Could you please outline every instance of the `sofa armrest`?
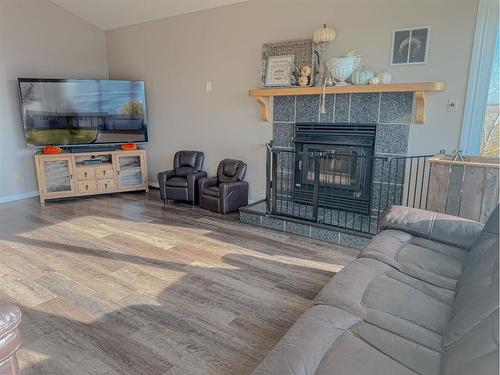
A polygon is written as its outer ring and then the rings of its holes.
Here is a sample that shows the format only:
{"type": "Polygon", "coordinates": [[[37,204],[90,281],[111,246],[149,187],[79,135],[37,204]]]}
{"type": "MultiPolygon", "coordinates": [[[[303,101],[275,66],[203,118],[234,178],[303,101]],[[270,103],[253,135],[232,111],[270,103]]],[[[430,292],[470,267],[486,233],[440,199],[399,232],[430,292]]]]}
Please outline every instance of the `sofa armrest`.
{"type": "Polygon", "coordinates": [[[160,191],[160,196],[163,201],[166,201],[166,181],[171,178],[175,176],[175,170],[169,170],[167,171],[159,172],[157,176],[158,176],[158,179],[160,191]]]}
{"type": "Polygon", "coordinates": [[[361,321],[359,317],[337,308],[325,305],[317,305],[306,311],[295,323],[282,338],[279,342],[252,373],[252,375],[314,375],[324,356],[337,339],[341,337],[349,328],[361,321]]]}
{"type": "Polygon", "coordinates": [[[445,214],[413,208],[400,206],[392,206],[384,211],[381,218],[380,230],[393,229],[403,231],[418,237],[422,237],[459,247],[467,249],[471,248],[477,240],[483,229],[483,224],[463,218],[445,214]]]}

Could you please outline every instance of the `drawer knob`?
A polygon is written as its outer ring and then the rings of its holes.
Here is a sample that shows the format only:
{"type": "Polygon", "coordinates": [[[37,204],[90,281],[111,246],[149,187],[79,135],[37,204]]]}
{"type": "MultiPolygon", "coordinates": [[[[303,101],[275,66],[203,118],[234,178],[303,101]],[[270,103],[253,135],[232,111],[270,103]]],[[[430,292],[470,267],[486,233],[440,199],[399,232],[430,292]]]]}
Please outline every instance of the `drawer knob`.
{"type": "Polygon", "coordinates": [[[84,172],[84,176],[87,177],[87,172],[84,172]]]}
{"type": "Polygon", "coordinates": [[[86,185],[86,189],[87,191],[89,187],[90,186],[86,185]]]}

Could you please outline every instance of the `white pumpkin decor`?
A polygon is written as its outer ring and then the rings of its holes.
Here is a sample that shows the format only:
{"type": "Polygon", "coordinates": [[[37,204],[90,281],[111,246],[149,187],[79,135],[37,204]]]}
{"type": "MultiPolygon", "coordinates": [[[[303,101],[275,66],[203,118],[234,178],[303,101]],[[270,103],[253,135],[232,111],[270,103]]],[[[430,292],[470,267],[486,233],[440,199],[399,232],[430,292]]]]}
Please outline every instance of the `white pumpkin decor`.
{"type": "Polygon", "coordinates": [[[380,78],[376,76],[374,77],[373,77],[369,80],[369,84],[372,85],[376,85],[380,84],[380,78]]]}
{"type": "Polygon", "coordinates": [[[381,84],[387,84],[391,83],[392,79],[392,74],[389,72],[383,72],[378,75],[381,84]]]}
{"type": "Polygon", "coordinates": [[[313,35],[313,39],[314,43],[320,44],[321,43],[329,43],[335,40],[336,34],[335,29],[326,27],[326,24],[324,24],[323,27],[318,29],[314,31],[313,35]]]}
{"type": "Polygon", "coordinates": [[[319,73],[317,79],[315,79],[316,86],[322,86],[326,79],[326,68],[325,64],[326,60],[326,52],[328,44],[334,40],[335,40],[336,34],[334,29],[328,27],[324,23],[323,27],[318,29],[313,32],[313,42],[320,47],[319,66],[319,73]]]}
{"type": "Polygon", "coordinates": [[[311,67],[307,65],[306,65],[302,67],[301,72],[300,71],[301,76],[304,76],[309,77],[311,75],[312,71],[311,67]]]}
{"type": "Polygon", "coordinates": [[[361,69],[357,70],[352,74],[351,78],[351,82],[355,85],[365,85],[369,83],[370,79],[374,77],[374,72],[370,70],[364,69],[364,67],[361,69]]]}
{"type": "Polygon", "coordinates": [[[309,83],[309,78],[307,76],[303,75],[302,74],[299,78],[299,82],[298,80],[299,85],[303,87],[308,85],[309,83]]]}

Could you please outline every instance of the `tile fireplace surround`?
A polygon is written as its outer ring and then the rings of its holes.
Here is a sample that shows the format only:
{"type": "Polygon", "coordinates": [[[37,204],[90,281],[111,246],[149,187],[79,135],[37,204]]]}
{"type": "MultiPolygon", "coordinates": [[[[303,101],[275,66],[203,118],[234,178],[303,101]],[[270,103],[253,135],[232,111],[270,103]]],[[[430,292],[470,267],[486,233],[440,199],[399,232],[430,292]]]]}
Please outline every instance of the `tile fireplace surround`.
{"type": "MultiPolygon", "coordinates": [[[[320,106],[321,96],[317,95],[291,96],[276,96],[273,100],[273,142],[276,146],[293,147],[295,123],[317,122],[326,123],[376,123],[375,156],[399,156],[407,154],[409,133],[414,101],[414,92],[396,92],[394,93],[369,93],[335,94],[327,95],[325,102],[326,114],[320,114],[320,106]]],[[[241,210],[240,217],[241,222],[270,228],[354,247],[364,247],[370,239],[360,235],[331,228],[318,227],[313,224],[299,222],[265,215],[265,202],[260,202],[241,210]]]]}

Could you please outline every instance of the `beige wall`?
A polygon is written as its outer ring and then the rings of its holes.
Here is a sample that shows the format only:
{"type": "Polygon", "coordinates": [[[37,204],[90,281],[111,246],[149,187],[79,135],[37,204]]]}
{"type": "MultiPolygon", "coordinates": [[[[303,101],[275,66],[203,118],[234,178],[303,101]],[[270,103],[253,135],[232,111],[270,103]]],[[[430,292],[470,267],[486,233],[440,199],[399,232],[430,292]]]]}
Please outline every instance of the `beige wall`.
{"type": "Polygon", "coordinates": [[[0,0],[0,162],[0,201],[11,199],[37,190],[33,158],[34,150],[25,148],[19,108],[17,81],[17,77],[68,78],[107,78],[107,62],[105,37],[104,32],[46,0],[0,0]]]}
{"type": "Polygon", "coordinates": [[[148,97],[150,128],[150,181],[156,181],[156,172],[170,167],[176,149],[200,149],[206,153],[206,168],[213,173],[219,160],[226,157],[245,159],[249,165],[248,177],[251,184],[251,200],[264,198],[265,143],[272,138],[271,124],[259,122],[259,107],[248,95],[248,89],[258,87],[261,46],[265,42],[310,37],[314,29],[325,23],[335,27],[338,37],[329,50],[330,55],[341,54],[355,48],[364,54],[364,65],[378,71],[389,68],[396,82],[433,81],[446,81],[449,86],[448,92],[428,95],[427,122],[423,125],[411,125],[410,153],[438,151],[443,148],[450,150],[458,145],[476,11],[476,0],[329,0],[294,1],[252,0],[248,2],[113,30],[106,33],[110,78],[145,79],[148,97]],[[432,25],[429,64],[403,67],[389,67],[392,29],[424,25],[432,25]],[[448,97],[458,99],[458,112],[446,112],[448,97]],[[205,93],[206,80],[213,80],[213,92],[205,93]]]}

